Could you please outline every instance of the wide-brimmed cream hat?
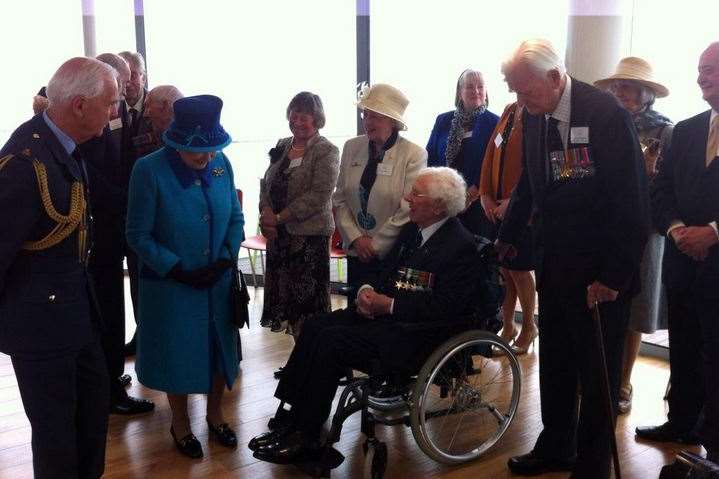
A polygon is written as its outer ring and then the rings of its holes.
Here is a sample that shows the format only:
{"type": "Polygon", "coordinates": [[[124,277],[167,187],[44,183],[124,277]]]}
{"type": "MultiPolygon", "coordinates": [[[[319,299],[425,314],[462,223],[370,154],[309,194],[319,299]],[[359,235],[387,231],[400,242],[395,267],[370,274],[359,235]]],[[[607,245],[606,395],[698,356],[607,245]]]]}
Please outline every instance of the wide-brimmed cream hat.
{"type": "Polygon", "coordinates": [[[655,80],[653,76],[653,70],[650,64],[644,59],[637,57],[627,57],[620,60],[613,75],[604,79],[597,80],[594,85],[601,88],[608,88],[613,81],[618,80],[631,80],[636,81],[653,90],[657,98],[668,96],[669,90],[663,85],[655,80]]]}
{"type": "Polygon", "coordinates": [[[367,83],[360,85],[357,97],[357,107],[363,110],[367,109],[386,116],[395,120],[399,123],[401,130],[408,130],[403,116],[409,101],[401,91],[391,85],[379,83],[368,87],[367,83]]]}

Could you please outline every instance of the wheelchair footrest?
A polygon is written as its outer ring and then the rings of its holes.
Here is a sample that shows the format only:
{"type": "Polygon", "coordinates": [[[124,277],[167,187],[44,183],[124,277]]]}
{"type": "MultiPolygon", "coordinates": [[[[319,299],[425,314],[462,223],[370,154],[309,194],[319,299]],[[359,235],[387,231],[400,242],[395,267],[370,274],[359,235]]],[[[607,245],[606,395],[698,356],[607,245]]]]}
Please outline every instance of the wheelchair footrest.
{"type": "Polygon", "coordinates": [[[344,455],[334,448],[327,445],[315,455],[295,464],[300,470],[312,477],[319,478],[325,478],[330,477],[331,470],[340,466],[345,459],[344,455]]]}

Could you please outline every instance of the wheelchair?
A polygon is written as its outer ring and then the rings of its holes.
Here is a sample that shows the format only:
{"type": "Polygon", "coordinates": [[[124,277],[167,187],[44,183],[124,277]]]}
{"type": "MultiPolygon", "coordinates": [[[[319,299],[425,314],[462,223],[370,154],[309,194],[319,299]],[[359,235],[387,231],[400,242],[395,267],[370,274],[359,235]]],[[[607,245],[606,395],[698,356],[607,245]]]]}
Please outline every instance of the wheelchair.
{"type": "Polygon", "coordinates": [[[363,478],[382,479],[388,462],[387,446],[375,436],[375,425],[393,426],[402,424],[409,427],[418,446],[428,457],[440,463],[454,465],[476,460],[496,444],[511,425],[517,410],[521,389],[521,367],[510,346],[493,333],[480,329],[470,329],[449,338],[433,351],[412,376],[371,372],[368,376],[356,377],[348,376],[331,421],[331,426],[316,460],[296,465],[311,477],[330,477],[331,471],[342,463],[344,457],[332,447],[339,441],[344,420],[357,412],[361,412],[361,431],[365,436],[363,478]]]}
{"type": "Polygon", "coordinates": [[[476,237],[478,258],[476,265],[482,270],[482,284],[478,285],[478,300],[474,314],[453,321],[411,325],[411,328],[442,332],[444,341],[418,356],[414,364],[406,364],[386,372],[379,363],[371,365],[368,376],[356,377],[349,371],[334,414],[329,431],[318,454],[310,460],[296,465],[312,477],[330,477],[331,470],[339,466],[345,458],[332,446],[339,441],[344,420],[357,412],[361,412],[361,432],[365,435],[363,476],[369,479],[382,479],[388,460],[387,446],[374,435],[376,424],[388,426],[404,425],[409,427],[418,446],[428,457],[440,463],[454,465],[477,459],[495,445],[509,428],[516,414],[521,392],[521,367],[511,347],[494,333],[500,329],[499,310],[504,294],[492,245],[486,238],[476,237]]]}

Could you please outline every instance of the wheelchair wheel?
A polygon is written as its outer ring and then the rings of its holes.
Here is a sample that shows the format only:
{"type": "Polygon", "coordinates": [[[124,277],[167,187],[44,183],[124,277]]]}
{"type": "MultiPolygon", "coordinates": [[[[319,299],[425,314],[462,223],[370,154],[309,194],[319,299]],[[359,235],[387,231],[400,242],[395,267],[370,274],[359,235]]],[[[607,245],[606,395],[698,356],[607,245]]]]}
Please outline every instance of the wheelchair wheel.
{"type": "Polygon", "coordinates": [[[440,346],[423,365],[413,389],[410,404],[411,429],[419,447],[432,459],[445,464],[458,464],[475,459],[492,447],[509,427],[515,415],[521,391],[521,369],[516,357],[508,344],[495,335],[484,331],[474,330],[455,336],[440,346]]]}
{"type": "Polygon", "coordinates": [[[386,444],[380,441],[374,439],[366,441],[363,445],[364,454],[365,454],[363,469],[363,479],[383,479],[387,464],[387,448],[386,444]]]}

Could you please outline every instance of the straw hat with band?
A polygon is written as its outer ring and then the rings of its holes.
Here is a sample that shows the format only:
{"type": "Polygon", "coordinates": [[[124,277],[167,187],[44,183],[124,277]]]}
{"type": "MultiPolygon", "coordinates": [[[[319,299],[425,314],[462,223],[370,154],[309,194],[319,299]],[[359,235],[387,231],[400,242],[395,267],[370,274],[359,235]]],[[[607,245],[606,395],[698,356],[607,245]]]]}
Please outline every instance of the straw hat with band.
{"type": "Polygon", "coordinates": [[[613,81],[629,80],[637,82],[651,89],[655,94],[657,98],[667,97],[670,91],[663,85],[655,80],[653,76],[653,70],[650,64],[646,61],[638,57],[627,57],[620,60],[613,75],[609,77],[595,81],[594,85],[601,88],[609,88],[613,81]]]}
{"type": "Polygon", "coordinates": [[[176,100],[173,105],[174,115],[174,120],[162,137],[165,144],[178,150],[199,153],[219,151],[231,143],[231,137],[223,128],[220,123],[220,116],[223,104],[221,98],[211,95],[197,95],[176,100]]]}
{"type": "Polygon", "coordinates": [[[362,110],[369,110],[386,116],[395,120],[399,123],[400,130],[408,130],[403,116],[409,101],[401,91],[387,84],[378,83],[371,86],[363,84],[358,93],[357,107],[362,110]]]}

